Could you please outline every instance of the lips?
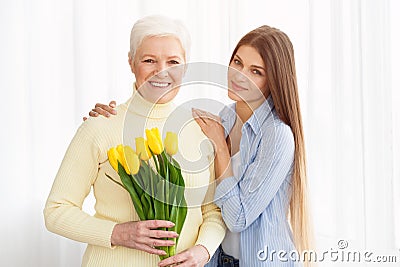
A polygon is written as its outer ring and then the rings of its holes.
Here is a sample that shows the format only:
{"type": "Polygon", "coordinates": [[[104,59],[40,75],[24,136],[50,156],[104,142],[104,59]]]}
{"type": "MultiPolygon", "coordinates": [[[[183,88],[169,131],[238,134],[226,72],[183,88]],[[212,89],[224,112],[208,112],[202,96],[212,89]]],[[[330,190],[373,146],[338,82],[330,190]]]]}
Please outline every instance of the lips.
{"type": "Polygon", "coordinates": [[[238,91],[246,91],[249,90],[236,84],[235,82],[231,81],[232,87],[233,90],[238,91]]]}
{"type": "Polygon", "coordinates": [[[152,81],[147,82],[153,87],[157,88],[164,89],[170,86],[172,84],[168,82],[162,82],[152,81]]]}

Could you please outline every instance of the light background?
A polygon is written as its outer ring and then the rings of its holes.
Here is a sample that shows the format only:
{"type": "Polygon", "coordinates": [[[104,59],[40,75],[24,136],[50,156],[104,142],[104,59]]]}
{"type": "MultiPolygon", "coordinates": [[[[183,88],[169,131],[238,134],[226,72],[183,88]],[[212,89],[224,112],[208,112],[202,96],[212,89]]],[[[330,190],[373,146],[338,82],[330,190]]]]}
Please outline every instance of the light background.
{"type": "MultiPolygon", "coordinates": [[[[347,240],[351,250],[369,250],[377,253],[397,255],[400,263],[400,143],[400,100],[399,55],[400,39],[398,31],[400,2],[396,0],[231,0],[151,1],[105,0],[78,0],[72,1],[50,0],[0,0],[0,77],[2,126],[1,131],[0,241],[0,266],[79,266],[85,245],[74,242],[48,232],[44,226],[42,211],[52,183],[67,147],[82,119],[97,102],[107,103],[111,98],[121,103],[131,95],[133,78],[127,63],[130,29],[136,20],[148,14],[162,14],[183,20],[192,35],[191,62],[209,62],[227,65],[232,50],[241,36],[255,27],[265,24],[279,28],[288,34],[295,47],[297,72],[306,138],[311,205],[318,248],[322,251],[337,248],[337,242],[342,239],[347,240]]],[[[220,101],[226,101],[225,93],[215,88],[204,88],[203,90],[183,91],[176,101],[183,102],[194,97],[212,97],[220,101]]],[[[84,203],[87,211],[92,212],[93,198],[84,203]]],[[[321,266],[343,266],[346,264],[324,262],[321,266]]]]}

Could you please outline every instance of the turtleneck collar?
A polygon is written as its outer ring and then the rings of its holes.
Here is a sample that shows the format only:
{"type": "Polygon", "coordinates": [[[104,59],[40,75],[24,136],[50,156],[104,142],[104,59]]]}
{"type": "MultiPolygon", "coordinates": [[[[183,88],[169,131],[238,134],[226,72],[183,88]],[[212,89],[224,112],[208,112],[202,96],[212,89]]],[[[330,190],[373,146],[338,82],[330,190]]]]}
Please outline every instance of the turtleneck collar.
{"type": "Polygon", "coordinates": [[[135,113],[140,116],[157,119],[163,119],[168,117],[175,107],[173,101],[168,102],[163,104],[159,104],[150,102],[143,98],[136,89],[135,83],[133,86],[133,93],[130,99],[126,103],[129,112],[135,113]]]}

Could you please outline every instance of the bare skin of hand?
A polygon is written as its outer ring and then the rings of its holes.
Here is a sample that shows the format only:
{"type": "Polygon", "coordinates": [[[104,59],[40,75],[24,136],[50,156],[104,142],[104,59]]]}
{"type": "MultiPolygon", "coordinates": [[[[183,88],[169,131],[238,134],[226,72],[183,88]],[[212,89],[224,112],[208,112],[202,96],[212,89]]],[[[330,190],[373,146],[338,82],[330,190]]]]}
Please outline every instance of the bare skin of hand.
{"type": "Polygon", "coordinates": [[[156,230],[162,227],[169,228],[174,226],[174,223],[169,221],[159,220],[148,220],[146,221],[128,222],[115,225],[112,233],[111,240],[111,244],[115,246],[122,246],[135,249],[141,250],[147,252],[151,254],[162,255],[166,255],[165,251],[157,249],[154,247],[167,246],[173,246],[175,243],[171,240],[164,240],[161,238],[174,238],[179,237],[177,233],[172,231],[156,230]]]}
{"type": "Polygon", "coordinates": [[[201,245],[197,245],[193,247],[175,255],[161,261],[158,265],[161,267],[169,266],[190,267],[203,267],[208,261],[210,256],[207,250],[204,246],[201,245]]]}
{"type": "Polygon", "coordinates": [[[205,111],[198,109],[192,109],[192,114],[195,120],[198,124],[205,135],[213,142],[215,153],[215,159],[214,164],[217,184],[225,178],[233,176],[233,172],[230,163],[230,154],[228,146],[225,139],[224,129],[222,125],[220,117],[205,111]]]}
{"type": "MultiPolygon", "coordinates": [[[[93,109],[89,112],[89,116],[92,117],[97,117],[100,115],[102,115],[106,117],[110,117],[112,115],[116,115],[117,113],[115,109],[114,109],[116,106],[116,101],[111,101],[108,105],[100,103],[97,103],[93,109]]],[[[87,117],[83,117],[83,121],[87,120],[87,117]]]]}

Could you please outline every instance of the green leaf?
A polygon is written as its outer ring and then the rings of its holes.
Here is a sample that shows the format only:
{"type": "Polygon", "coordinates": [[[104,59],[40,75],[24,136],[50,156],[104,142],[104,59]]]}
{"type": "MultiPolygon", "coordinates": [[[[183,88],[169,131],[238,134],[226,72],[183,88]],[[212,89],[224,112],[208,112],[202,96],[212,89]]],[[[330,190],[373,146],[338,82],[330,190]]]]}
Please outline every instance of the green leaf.
{"type": "Polygon", "coordinates": [[[139,197],[139,198],[143,195],[144,191],[138,182],[139,179],[138,179],[137,175],[130,175],[130,177],[133,187],[134,188],[136,192],[139,197]]]}
{"type": "Polygon", "coordinates": [[[145,215],[144,213],[142,204],[137,193],[134,188],[133,184],[131,180],[130,175],[128,175],[123,167],[120,163],[118,163],[119,175],[123,184],[125,188],[129,193],[133,202],[133,204],[138,215],[141,220],[145,220],[145,215]]]}
{"type": "Polygon", "coordinates": [[[185,221],[187,213],[187,204],[185,199],[183,198],[182,197],[182,201],[183,202],[179,203],[178,209],[178,213],[176,227],[177,233],[180,234],[183,227],[183,225],[185,221]]]}
{"type": "Polygon", "coordinates": [[[155,199],[155,212],[156,218],[157,218],[161,220],[165,220],[169,218],[166,216],[165,207],[163,201],[165,197],[164,192],[164,185],[165,181],[164,180],[160,180],[157,185],[155,199]]]}
{"type": "Polygon", "coordinates": [[[172,256],[176,254],[176,248],[177,242],[176,238],[171,239],[175,242],[175,245],[173,246],[169,246],[168,248],[168,252],[169,256],[172,256]]]}
{"type": "Polygon", "coordinates": [[[162,155],[157,155],[157,157],[159,164],[159,173],[162,177],[166,178],[165,165],[165,161],[163,159],[162,155]]]}

